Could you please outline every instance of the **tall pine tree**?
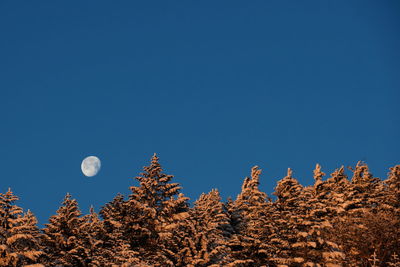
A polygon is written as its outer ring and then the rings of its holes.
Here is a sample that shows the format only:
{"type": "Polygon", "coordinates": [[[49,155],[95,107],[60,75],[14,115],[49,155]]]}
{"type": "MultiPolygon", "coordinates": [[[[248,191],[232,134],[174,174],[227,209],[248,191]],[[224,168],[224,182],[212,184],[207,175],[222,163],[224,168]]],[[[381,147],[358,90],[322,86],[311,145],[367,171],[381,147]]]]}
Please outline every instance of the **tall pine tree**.
{"type": "Polygon", "coordinates": [[[90,260],[82,243],[81,234],[81,228],[83,223],[83,219],[76,200],[72,198],[70,194],[67,194],[64,199],[61,207],[57,210],[57,214],[50,217],[49,222],[45,225],[44,232],[44,243],[46,246],[46,251],[49,256],[49,265],[76,266],[88,266],[90,260]]]}
{"type": "Polygon", "coordinates": [[[173,176],[164,174],[156,154],[152,157],[150,166],[144,167],[144,172],[135,179],[139,181],[139,186],[134,186],[130,187],[131,193],[126,203],[127,208],[129,212],[128,217],[133,221],[132,225],[131,246],[141,245],[141,256],[149,260],[151,264],[158,266],[183,266],[192,259],[183,252],[185,248],[181,241],[189,237],[188,231],[191,227],[188,219],[189,215],[189,211],[188,198],[179,192],[181,188],[178,183],[171,183],[173,176]]]}
{"type": "Polygon", "coordinates": [[[0,266],[19,266],[37,263],[39,262],[39,258],[44,255],[44,254],[39,243],[40,233],[37,227],[37,221],[34,215],[29,211],[25,214],[23,214],[23,209],[14,204],[18,199],[18,197],[14,195],[10,189],[4,194],[0,192],[0,266]]]}

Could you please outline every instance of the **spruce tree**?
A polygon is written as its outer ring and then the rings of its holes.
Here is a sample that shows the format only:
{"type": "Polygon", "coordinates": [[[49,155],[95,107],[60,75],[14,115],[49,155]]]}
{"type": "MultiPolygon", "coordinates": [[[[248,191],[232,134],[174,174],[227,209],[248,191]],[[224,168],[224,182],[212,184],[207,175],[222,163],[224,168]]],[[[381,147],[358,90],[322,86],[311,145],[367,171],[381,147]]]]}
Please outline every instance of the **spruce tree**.
{"type": "Polygon", "coordinates": [[[123,195],[119,194],[111,201],[101,208],[100,214],[103,219],[104,234],[103,239],[103,246],[106,251],[106,262],[110,265],[114,264],[119,265],[124,265],[128,266],[141,263],[141,261],[138,256],[139,252],[138,251],[143,244],[131,244],[132,239],[132,231],[137,227],[138,223],[135,219],[135,215],[130,216],[123,195]]]}
{"type": "Polygon", "coordinates": [[[71,198],[71,194],[67,194],[64,199],[61,207],[57,210],[57,214],[50,217],[49,222],[45,225],[44,232],[44,243],[46,246],[47,253],[49,256],[49,265],[76,266],[88,266],[89,262],[85,247],[83,246],[81,236],[81,228],[83,223],[83,219],[76,200],[71,198]]]}
{"type": "Polygon", "coordinates": [[[385,183],[387,187],[385,191],[385,202],[390,210],[394,213],[397,218],[400,218],[400,165],[397,165],[391,168],[387,178],[384,182],[385,183]]]}
{"type": "Polygon", "coordinates": [[[299,206],[302,195],[303,188],[299,183],[292,175],[293,171],[289,168],[285,177],[278,182],[273,194],[278,197],[274,203],[274,207],[277,212],[279,217],[276,221],[277,232],[279,237],[278,242],[276,242],[276,255],[274,258],[275,263],[282,266],[295,266],[305,261],[305,258],[297,257],[292,247],[295,242],[296,244],[298,230],[296,226],[300,219],[300,214],[302,211],[299,206]]]}
{"type": "Polygon", "coordinates": [[[231,250],[231,261],[229,266],[262,266],[271,264],[270,259],[273,254],[271,241],[274,231],[274,225],[271,214],[271,204],[269,199],[265,193],[259,190],[259,178],[261,171],[258,166],[254,166],[251,171],[251,177],[246,177],[243,183],[241,192],[233,203],[230,209],[231,221],[234,233],[227,244],[231,250]]]}
{"type": "Polygon", "coordinates": [[[308,266],[342,266],[344,255],[340,249],[339,245],[334,242],[327,237],[326,233],[332,230],[332,226],[327,215],[328,196],[329,190],[326,186],[326,184],[322,179],[325,174],[321,171],[321,166],[317,163],[314,173],[314,178],[315,182],[313,186],[305,187],[302,191],[301,197],[298,200],[298,208],[295,212],[297,216],[294,226],[297,232],[296,241],[292,245],[293,253],[297,262],[304,261],[301,265],[308,266]]]}
{"type": "Polygon", "coordinates": [[[193,259],[190,264],[197,266],[221,265],[227,262],[226,258],[229,251],[225,245],[232,232],[228,215],[221,200],[218,190],[214,189],[207,194],[203,193],[195,203],[190,212],[191,216],[191,221],[194,225],[194,232],[188,242],[187,247],[191,254],[193,259]]]}
{"type": "Polygon", "coordinates": [[[349,186],[347,200],[349,204],[346,209],[350,213],[355,213],[354,215],[356,216],[366,210],[378,210],[381,203],[380,204],[384,191],[384,185],[382,181],[378,178],[374,177],[369,171],[368,165],[363,162],[358,162],[356,166],[353,170],[353,176],[351,180],[351,184],[349,186]]]}
{"type": "Polygon", "coordinates": [[[0,266],[19,266],[38,263],[44,254],[39,243],[40,233],[37,227],[37,221],[34,215],[29,211],[23,215],[23,209],[14,204],[18,199],[18,197],[14,195],[10,189],[4,194],[0,192],[0,266]]]}
{"type": "MultiPolygon", "coordinates": [[[[353,175],[350,183],[346,183],[343,193],[343,200],[340,204],[342,212],[332,219],[333,228],[329,236],[331,240],[338,244],[346,255],[346,259],[345,264],[349,266],[368,266],[370,263],[369,258],[374,252],[380,260],[380,265],[384,266],[398,246],[399,233],[396,229],[400,226],[385,204],[385,187],[383,182],[378,178],[373,177],[365,163],[359,162],[353,170],[353,175]]],[[[333,205],[338,204],[333,201],[333,205]]]]}
{"type": "Polygon", "coordinates": [[[88,258],[87,262],[88,266],[102,266],[109,265],[112,263],[108,259],[112,258],[112,251],[107,249],[104,244],[104,240],[106,236],[106,234],[103,223],[98,216],[93,207],[91,207],[89,214],[84,216],[82,224],[80,228],[80,238],[83,246],[85,250],[85,254],[88,258]]]}
{"type": "Polygon", "coordinates": [[[179,192],[181,188],[178,183],[171,183],[173,176],[164,174],[156,154],[152,157],[150,166],[144,167],[144,172],[135,179],[139,181],[139,186],[134,186],[130,187],[131,193],[126,203],[128,211],[128,219],[133,220],[132,227],[133,232],[130,236],[131,246],[141,245],[141,255],[157,266],[184,266],[186,262],[191,261],[191,256],[184,253],[185,248],[181,241],[190,236],[188,232],[191,227],[189,219],[189,212],[188,198],[179,192]]]}

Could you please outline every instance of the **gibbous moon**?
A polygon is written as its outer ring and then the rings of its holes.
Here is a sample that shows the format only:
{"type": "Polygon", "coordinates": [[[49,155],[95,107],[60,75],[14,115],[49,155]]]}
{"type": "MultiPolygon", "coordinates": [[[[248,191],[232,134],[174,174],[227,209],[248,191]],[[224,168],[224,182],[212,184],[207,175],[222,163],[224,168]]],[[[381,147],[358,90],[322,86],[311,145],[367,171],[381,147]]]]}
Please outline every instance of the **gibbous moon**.
{"type": "Polygon", "coordinates": [[[87,157],[82,161],[81,168],[82,171],[85,176],[90,177],[94,176],[99,172],[101,165],[101,161],[95,156],[91,156],[87,157]]]}

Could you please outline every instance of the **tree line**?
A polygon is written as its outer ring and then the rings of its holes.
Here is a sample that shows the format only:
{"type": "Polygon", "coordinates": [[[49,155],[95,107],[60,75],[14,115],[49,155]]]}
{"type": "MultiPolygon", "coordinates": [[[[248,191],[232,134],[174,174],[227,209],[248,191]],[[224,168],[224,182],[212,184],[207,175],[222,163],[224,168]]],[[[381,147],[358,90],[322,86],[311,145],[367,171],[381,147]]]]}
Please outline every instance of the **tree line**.
{"type": "Polygon", "coordinates": [[[130,187],[130,194],[126,197],[120,194],[103,206],[98,214],[91,208],[90,213],[83,215],[79,209],[77,201],[68,193],[56,213],[42,229],[38,228],[36,218],[30,211],[24,212],[15,202],[19,199],[10,191],[0,194],[0,266],[162,266],[280,266],[328,266],[400,266],[400,165],[391,168],[385,181],[374,177],[365,163],[360,162],[352,169],[352,177],[346,176],[344,167],[337,169],[326,179],[320,165],[316,165],[314,172],[314,185],[302,186],[294,176],[292,170],[288,169],[287,175],[277,183],[272,199],[259,189],[261,170],[256,166],[251,169],[251,175],[244,179],[241,191],[237,198],[223,202],[217,189],[202,194],[191,207],[179,184],[172,182],[173,176],[163,173],[158,157],[154,154],[149,165],[137,178],[139,185],[130,187]]]}

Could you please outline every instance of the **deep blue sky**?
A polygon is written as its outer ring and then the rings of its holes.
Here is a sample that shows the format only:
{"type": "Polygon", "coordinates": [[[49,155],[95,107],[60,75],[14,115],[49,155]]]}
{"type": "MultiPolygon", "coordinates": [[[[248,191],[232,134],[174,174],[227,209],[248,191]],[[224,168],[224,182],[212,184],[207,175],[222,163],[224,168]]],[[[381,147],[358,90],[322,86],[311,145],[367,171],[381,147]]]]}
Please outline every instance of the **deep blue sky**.
{"type": "Polygon", "coordinates": [[[295,177],[304,185],[312,184],[312,169],[318,161],[328,175],[341,165],[355,165],[358,160],[366,160],[375,176],[385,177],[389,167],[400,163],[400,48],[400,5],[398,1],[317,1],[143,1],[139,4],[135,1],[50,1],[0,1],[0,191],[5,192],[9,186],[21,198],[19,205],[34,212],[42,224],[55,212],[67,191],[79,201],[81,209],[86,213],[91,203],[97,210],[119,192],[127,194],[129,186],[137,184],[131,178],[140,173],[154,152],[158,153],[165,171],[175,176],[175,181],[182,184],[184,194],[194,200],[202,193],[218,187],[224,198],[237,196],[244,178],[256,164],[262,168],[261,189],[270,194],[278,180],[285,176],[287,167],[293,168],[295,177]],[[87,155],[97,155],[102,161],[102,171],[93,178],[85,178],[80,171],[81,160],[87,155]]]}

